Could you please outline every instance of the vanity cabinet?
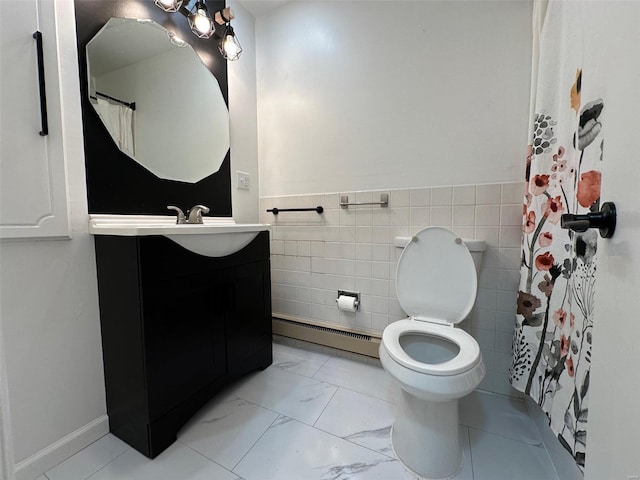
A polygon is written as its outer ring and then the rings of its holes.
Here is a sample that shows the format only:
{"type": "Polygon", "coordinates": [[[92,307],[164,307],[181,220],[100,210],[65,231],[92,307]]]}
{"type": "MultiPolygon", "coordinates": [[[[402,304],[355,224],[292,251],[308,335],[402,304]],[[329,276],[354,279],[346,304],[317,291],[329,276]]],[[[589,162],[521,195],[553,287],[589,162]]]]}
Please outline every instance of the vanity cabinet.
{"type": "Polygon", "coordinates": [[[238,252],[224,257],[208,257],[191,252],[163,236],[123,236],[95,235],[107,406],[111,432],[148,457],[153,458],[175,441],[177,432],[186,421],[217,392],[232,381],[253,370],[266,368],[272,361],[270,269],[269,260],[269,232],[263,231],[248,245],[238,252]]]}

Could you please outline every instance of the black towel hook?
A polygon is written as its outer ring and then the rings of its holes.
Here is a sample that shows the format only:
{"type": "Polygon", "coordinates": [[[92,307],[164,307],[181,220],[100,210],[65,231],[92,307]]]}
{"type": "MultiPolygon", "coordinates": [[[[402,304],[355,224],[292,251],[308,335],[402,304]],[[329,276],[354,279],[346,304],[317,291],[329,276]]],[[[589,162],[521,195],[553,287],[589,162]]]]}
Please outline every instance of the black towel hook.
{"type": "Polygon", "coordinates": [[[604,202],[599,212],[592,212],[585,214],[563,214],[561,217],[561,228],[565,229],[569,229],[576,232],[584,232],[590,228],[598,228],[602,238],[611,238],[615,231],[617,214],[614,202],[604,202]]]}

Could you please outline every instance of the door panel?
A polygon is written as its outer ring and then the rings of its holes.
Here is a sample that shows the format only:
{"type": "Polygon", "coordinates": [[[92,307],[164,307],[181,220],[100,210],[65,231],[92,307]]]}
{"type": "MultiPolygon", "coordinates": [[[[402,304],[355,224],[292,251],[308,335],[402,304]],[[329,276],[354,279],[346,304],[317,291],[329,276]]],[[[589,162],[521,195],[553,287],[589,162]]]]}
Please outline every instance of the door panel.
{"type": "Polygon", "coordinates": [[[242,266],[232,271],[224,271],[227,292],[227,350],[228,368],[232,372],[238,368],[242,368],[243,359],[271,344],[270,294],[265,294],[265,289],[270,289],[269,267],[268,262],[261,262],[242,266]]]}
{"type": "Polygon", "coordinates": [[[194,277],[189,279],[182,279],[174,285],[168,281],[161,287],[149,288],[145,289],[144,310],[143,314],[146,358],[147,386],[150,407],[149,416],[152,421],[225,374],[226,368],[224,336],[224,317],[217,307],[220,303],[219,296],[219,288],[208,279],[194,277]]]}
{"type": "Polygon", "coordinates": [[[606,139],[602,164],[602,201],[615,201],[618,213],[618,223],[612,239],[598,239],[598,264],[590,396],[585,480],[640,478],[640,442],[638,434],[640,430],[640,315],[638,307],[638,297],[640,293],[640,207],[638,196],[640,185],[640,155],[637,138],[640,131],[640,112],[637,93],[640,82],[640,59],[638,55],[640,2],[583,2],[583,20],[590,44],[589,52],[596,56],[590,69],[606,83],[606,91],[603,127],[606,139]]]}

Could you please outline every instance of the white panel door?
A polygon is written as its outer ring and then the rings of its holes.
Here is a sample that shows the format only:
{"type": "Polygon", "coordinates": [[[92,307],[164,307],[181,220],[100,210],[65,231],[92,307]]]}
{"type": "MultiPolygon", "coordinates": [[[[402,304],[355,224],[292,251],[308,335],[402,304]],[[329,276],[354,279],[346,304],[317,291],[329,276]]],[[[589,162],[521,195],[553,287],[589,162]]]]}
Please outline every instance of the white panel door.
{"type": "Polygon", "coordinates": [[[591,375],[585,480],[640,479],[640,204],[640,149],[637,144],[640,133],[640,104],[638,93],[640,86],[640,56],[637,49],[640,44],[640,1],[628,2],[585,2],[584,21],[594,48],[601,48],[600,61],[592,71],[606,80],[606,91],[604,116],[605,145],[602,166],[602,200],[615,202],[618,212],[618,223],[613,239],[600,239],[598,245],[598,263],[593,350],[593,363],[591,375]]]}
{"type": "Polygon", "coordinates": [[[2,105],[0,120],[0,238],[59,237],[69,237],[69,229],[64,150],[63,144],[57,46],[53,0],[0,1],[0,100],[2,105]],[[45,136],[39,135],[42,129],[36,42],[32,35],[37,31],[42,32],[49,133],[45,136]]]}

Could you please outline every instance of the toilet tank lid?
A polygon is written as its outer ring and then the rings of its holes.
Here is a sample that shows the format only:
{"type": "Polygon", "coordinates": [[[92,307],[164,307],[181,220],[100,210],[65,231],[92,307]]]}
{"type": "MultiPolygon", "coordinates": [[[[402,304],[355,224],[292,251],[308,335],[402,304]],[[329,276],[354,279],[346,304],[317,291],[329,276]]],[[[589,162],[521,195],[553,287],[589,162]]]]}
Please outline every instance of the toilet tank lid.
{"type": "MultiPolygon", "coordinates": [[[[482,252],[486,250],[486,242],[481,239],[474,239],[462,238],[463,243],[465,244],[470,252],[482,252]]],[[[409,236],[394,236],[394,246],[401,248],[405,248],[409,243],[413,237],[409,236]]]]}

